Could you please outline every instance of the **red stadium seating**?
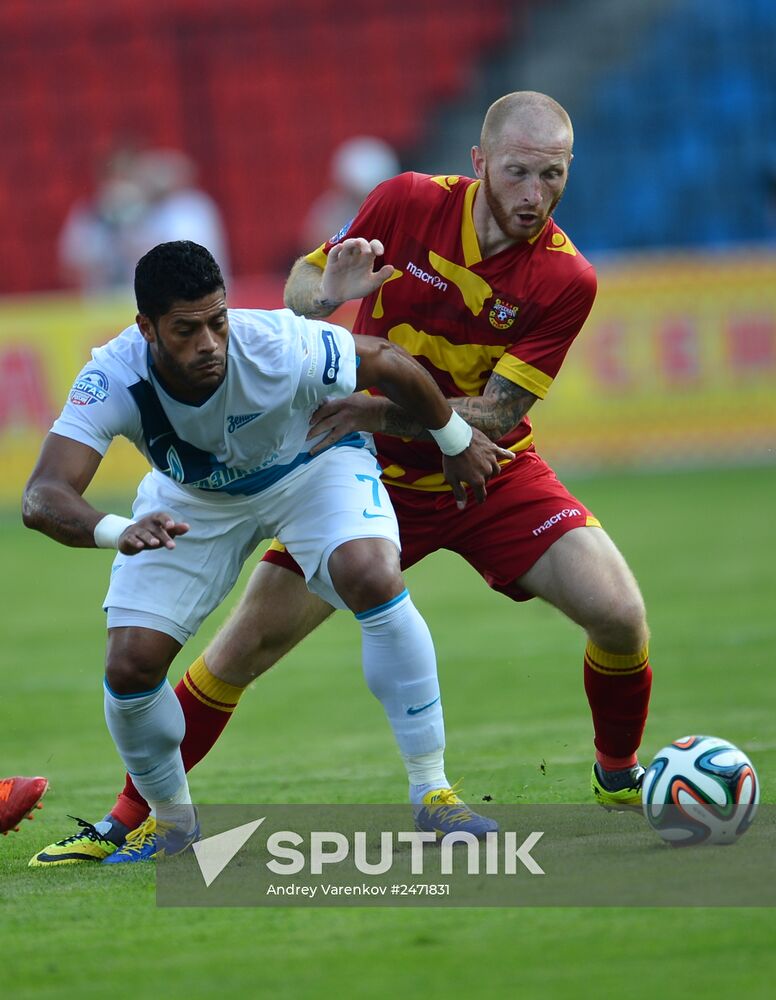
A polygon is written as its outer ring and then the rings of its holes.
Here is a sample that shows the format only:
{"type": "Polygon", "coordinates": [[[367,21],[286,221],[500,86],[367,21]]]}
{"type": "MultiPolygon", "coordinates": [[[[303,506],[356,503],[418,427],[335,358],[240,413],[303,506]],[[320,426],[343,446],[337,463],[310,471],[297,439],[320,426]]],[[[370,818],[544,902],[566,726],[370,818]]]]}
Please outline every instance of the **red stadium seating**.
{"type": "Polygon", "coordinates": [[[0,211],[0,292],[23,292],[60,287],[56,256],[56,238],[70,206],[92,190],[100,160],[116,141],[129,136],[144,144],[182,148],[200,165],[202,185],[222,207],[229,233],[235,272],[243,274],[283,270],[296,251],[295,238],[308,205],[326,184],[329,155],[340,141],[355,133],[379,134],[401,150],[419,141],[431,110],[467,87],[478,59],[506,33],[512,4],[505,0],[397,0],[388,7],[361,0],[333,7],[327,0],[112,0],[51,0],[44,4],[4,0],[0,8],[0,211]]]}

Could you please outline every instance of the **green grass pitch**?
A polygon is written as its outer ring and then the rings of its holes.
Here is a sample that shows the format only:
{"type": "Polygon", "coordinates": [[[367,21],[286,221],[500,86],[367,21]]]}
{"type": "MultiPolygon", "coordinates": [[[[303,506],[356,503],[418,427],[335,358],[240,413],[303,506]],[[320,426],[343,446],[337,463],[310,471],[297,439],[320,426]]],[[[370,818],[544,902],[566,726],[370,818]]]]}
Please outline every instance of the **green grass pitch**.
{"type": "MultiPolygon", "coordinates": [[[[766,909],[391,909],[157,910],[153,866],[27,869],[33,851],[75,829],[67,813],[95,820],[109,808],[123,772],[102,721],[101,678],[104,621],[100,609],[110,554],[69,550],[23,530],[13,511],[0,517],[4,573],[0,772],[45,774],[52,780],[43,811],[19,833],[0,840],[0,991],[10,997],[248,996],[282,998],[500,997],[569,998],[720,996],[732,993],[749,999],[771,996],[776,965],[776,913],[766,909]]],[[[776,802],[774,573],[776,468],[599,478],[571,483],[619,543],[638,576],[650,611],[655,686],[643,757],[688,731],[722,735],[749,751],[760,773],[764,802],[776,802]]],[[[536,602],[517,607],[489,590],[463,562],[443,552],[407,574],[415,601],[429,621],[438,649],[448,733],[448,775],[465,778],[465,795],[475,804],[487,793],[499,802],[587,801],[592,733],[581,681],[581,636],[553,610],[536,602]]],[[[341,613],[246,694],[219,747],[191,776],[194,798],[207,802],[403,802],[406,784],[386,723],[360,677],[358,627],[341,613]]],[[[175,680],[225,616],[222,608],[173,667],[175,680]]]]}

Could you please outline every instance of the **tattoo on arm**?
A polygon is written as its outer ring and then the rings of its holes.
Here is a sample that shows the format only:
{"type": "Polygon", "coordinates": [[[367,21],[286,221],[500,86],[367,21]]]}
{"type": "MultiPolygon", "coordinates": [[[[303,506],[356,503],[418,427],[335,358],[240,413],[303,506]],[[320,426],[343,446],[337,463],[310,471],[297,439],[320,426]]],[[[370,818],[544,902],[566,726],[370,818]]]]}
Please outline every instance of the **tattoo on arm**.
{"type": "Polygon", "coordinates": [[[482,396],[461,398],[449,401],[454,410],[471,424],[495,441],[518,425],[538,397],[517,384],[493,372],[486,385],[482,396]]]}
{"type": "MultiPolygon", "coordinates": [[[[449,399],[451,407],[468,422],[495,441],[514,428],[528,411],[538,397],[524,388],[493,372],[488,380],[482,396],[449,399]]],[[[421,440],[432,440],[431,435],[397,405],[391,403],[384,411],[382,432],[391,436],[408,437],[421,440]]]]}
{"type": "Polygon", "coordinates": [[[327,318],[340,303],[320,298],[323,271],[315,265],[311,264],[304,258],[300,258],[293,267],[286,284],[284,292],[284,304],[298,315],[310,318],[327,318]]]}
{"type": "Polygon", "coordinates": [[[433,440],[428,432],[404,410],[394,403],[390,403],[385,409],[383,419],[382,433],[393,436],[425,440],[433,440]]]}

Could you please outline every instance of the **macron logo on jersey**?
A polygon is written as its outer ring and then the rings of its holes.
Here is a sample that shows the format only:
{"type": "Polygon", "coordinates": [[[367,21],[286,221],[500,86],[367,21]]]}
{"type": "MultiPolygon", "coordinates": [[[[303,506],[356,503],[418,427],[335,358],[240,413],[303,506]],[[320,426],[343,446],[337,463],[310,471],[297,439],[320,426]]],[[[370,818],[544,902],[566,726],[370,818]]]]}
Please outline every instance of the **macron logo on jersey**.
{"type": "Polygon", "coordinates": [[[230,434],[261,416],[262,412],[256,412],[256,413],[237,415],[231,415],[227,417],[227,429],[230,434]]]}
{"type": "Polygon", "coordinates": [[[415,277],[427,284],[443,292],[448,290],[448,284],[437,274],[432,274],[423,270],[411,261],[407,261],[407,271],[415,277]]]}
{"type": "Polygon", "coordinates": [[[326,356],[325,363],[325,368],[322,377],[323,384],[328,385],[333,384],[337,379],[341,354],[335,340],[333,332],[329,330],[324,330],[321,332],[326,356]]]}

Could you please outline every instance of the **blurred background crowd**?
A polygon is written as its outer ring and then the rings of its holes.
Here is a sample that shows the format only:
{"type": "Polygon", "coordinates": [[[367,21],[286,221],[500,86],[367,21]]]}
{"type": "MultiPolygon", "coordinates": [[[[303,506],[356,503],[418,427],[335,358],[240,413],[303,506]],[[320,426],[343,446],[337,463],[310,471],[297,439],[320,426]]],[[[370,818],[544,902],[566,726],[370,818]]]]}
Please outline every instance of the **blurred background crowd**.
{"type": "Polygon", "coordinates": [[[565,407],[605,394],[610,406],[643,406],[632,437],[611,438],[613,422],[622,429],[626,409],[592,415],[603,422],[599,462],[651,461],[666,435],[658,410],[667,402],[681,409],[696,390],[709,413],[743,388],[745,418],[738,409],[709,441],[700,407],[681,418],[691,438],[680,454],[713,457],[731,444],[770,462],[776,428],[772,399],[776,376],[776,72],[776,4],[771,0],[450,0],[397,0],[388,6],[357,0],[333,6],[324,0],[49,0],[2,0],[0,24],[0,381],[17,403],[0,404],[0,435],[48,409],[33,403],[58,377],[33,372],[29,340],[47,335],[59,344],[76,328],[75,352],[59,359],[71,371],[86,345],[108,337],[120,319],[63,318],[78,296],[91,308],[107,293],[126,292],[137,257],[159,241],[187,237],[208,245],[225,266],[234,305],[278,306],[289,263],[345,225],[373,184],[403,169],[449,174],[470,172],[469,150],[478,140],[483,112],[495,97],[516,89],[544,90],[568,108],[576,129],[575,161],[556,219],[599,270],[602,281],[598,304],[558,386],[559,404],[546,412],[547,441],[573,464],[576,423],[553,438],[565,407]],[[40,321],[40,293],[69,292],[71,305],[40,321]]]}
{"type": "Polygon", "coordinates": [[[63,282],[86,291],[98,291],[131,285],[136,261],[156,244],[170,240],[189,239],[208,247],[228,273],[227,241],[222,216],[213,199],[196,185],[196,167],[192,159],[181,151],[168,149],[139,149],[126,143],[112,151],[100,166],[97,186],[92,193],[78,199],[69,211],[59,237],[58,252],[63,282]]]}
{"type": "Polygon", "coordinates": [[[771,0],[523,0],[398,0],[387,8],[367,0],[348,0],[332,19],[326,0],[112,0],[49,0],[44,4],[5,0],[0,9],[0,213],[0,293],[15,293],[73,286],[104,287],[126,276],[138,252],[159,236],[178,235],[186,225],[224,255],[229,244],[230,268],[237,276],[284,271],[293,255],[340,228],[365,190],[399,168],[465,173],[484,108],[498,95],[519,88],[546,90],[568,107],[576,126],[577,145],[571,185],[557,216],[586,252],[652,247],[726,247],[776,238],[776,7],[771,0]]]}

